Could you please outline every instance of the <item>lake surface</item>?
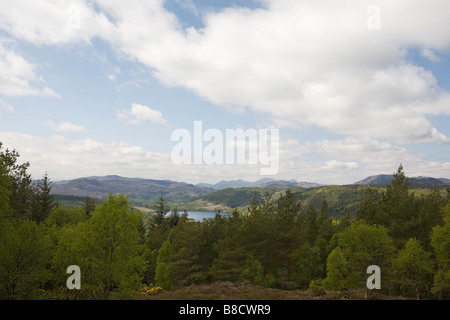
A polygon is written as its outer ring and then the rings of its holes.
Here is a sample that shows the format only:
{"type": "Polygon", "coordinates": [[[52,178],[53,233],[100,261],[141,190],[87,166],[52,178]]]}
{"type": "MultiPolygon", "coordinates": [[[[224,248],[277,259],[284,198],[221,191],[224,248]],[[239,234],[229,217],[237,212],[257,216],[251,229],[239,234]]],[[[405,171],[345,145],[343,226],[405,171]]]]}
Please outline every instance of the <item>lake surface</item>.
{"type": "MultiPolygon", "coordinates": [[[[204,219],[214,219],[216,214],[216,212],[214,211],[188,211],[188,218],[198,221],[202,221],[204,219]]],[[[230,213],[222,212],[220,214],[225,217],[227,216],[231,216],[231,214],[230,213]]],[[[182,212],[179,213],[182,214],[182,212]]]]}

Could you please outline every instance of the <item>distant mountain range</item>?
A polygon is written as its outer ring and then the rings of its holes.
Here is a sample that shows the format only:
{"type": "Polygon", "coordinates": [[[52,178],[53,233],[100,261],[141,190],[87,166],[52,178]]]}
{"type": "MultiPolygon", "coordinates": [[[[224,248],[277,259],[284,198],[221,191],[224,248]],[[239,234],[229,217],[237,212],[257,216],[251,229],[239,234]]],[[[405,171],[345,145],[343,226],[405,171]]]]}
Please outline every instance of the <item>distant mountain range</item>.
{"type": "MultiPolygon", "coordinates": [[[[418,177],[412,177],[408,178],[411,187],[416,188],[424,187],[425,188],[436,187],[434,186],[441,187],[450,186],[450,179],[444,178],[440,178],[424,177],[420,176],[418,177]]],[[[371,184],[375,186],[385,186],[392,182],[394,175],[381,174],[379,175],[374,175],[354,183],[360,185],[369,185],[371,184]]]]}
{"type": "MultiPolygon", "coordinates": [[[[299,182],[295,180],[277,180],[269,178],[265,178],[254,182],[250,182],[242,180],[221,181],[215,184],[211,184],[201,183],[196,185],[168,180],[160,180],[136,178],[128,178],[115,175],[98,176],[79,178],[71,180],[53,182],[52,193],[57,195],[100,198],[106,196],[110,193],[116,194],[121,193],[128,194],[130,197],[151,200],[161,196],[183,202],[198,198],[216,191],[232,188],[266,188],[273,187],[284,189],[295,187],[300,187],[310,189],[325,186],[320,184],[311,182],[299,182]]],[[[443,178],[421,177],[409,178],[411,188],[430,188],[436,186],[441,187],[450,186],[450,179],[443,178]]],[[[360,181],[354,183],[354,185],[364,185],[385,186],[392,181],[394,175],[388,175],[382,174],[368,177],[360,181]]]]}
{"type": "Polygon", "coordinates": [[[251,182],[245,181],[241,179],[237,180],[225,181],[221,181],[215,184],[211,184],[201,183],[195,186],[210,188],[217,190],[220,190],[228,188],[241,188],[256,187],[263,188],[272,187],[285,188],[294,187],[313,188],[317,187],[322,186],[321,184],[309,182],[299,182],[293,179],[291,180],[277,180],[269,178],[264,178],[255,182],[251,182]]]}
{"type": "Polygon", "coordinates": [[[97,176],[80,178],[64,181],[57,181],[53,182],[52,193],[59,195],[66,195],[86,197],[101,198],[111,193],[115,194],[120,193],[127,194],[131,197],[138,197],[153,198],[161,196],[185,200],[204,195],[216,190],[209,188],[201,187],[186,183],[167,180],[159,180],[136,178],[128,178],[115,175],[108,176],[97,176]]]}

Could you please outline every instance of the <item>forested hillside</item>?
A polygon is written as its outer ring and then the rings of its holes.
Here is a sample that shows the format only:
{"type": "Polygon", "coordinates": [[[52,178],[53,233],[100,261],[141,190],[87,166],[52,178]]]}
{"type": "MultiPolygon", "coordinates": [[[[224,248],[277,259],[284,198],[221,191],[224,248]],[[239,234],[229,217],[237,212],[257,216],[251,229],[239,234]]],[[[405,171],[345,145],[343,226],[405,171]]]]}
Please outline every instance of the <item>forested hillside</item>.
{"type": "MultiPolygon", "coordinates": [[[[154,207],[155,214],[149,218],[137,210],[133,210],[126,195],[120,194],[106,196],[100,205],[87,197],[84,204],[73,208],[59,207],[51,193],[52,181],[45,173],[37,185],[32,184],[27,162],[21,165],[18,152],[0,148],[0,299],[139,299],[193,285],[205,285],[218,282],[249,282],[253,285],[284,290],[307,290],[314,295],[366,288],[367,266],[376,265],[381,269],[382,287],[376,291],[388,296],[400,296],[412,299],[450,299],[450,191],[443,191],[437,188],[425,193],[413,193],[401,165],[398,169],[391,183],[382,189],[355,186],[352,191],[355,195],[355,213],[350,215],[352,206],[342,207],[343,214],[333,220],[329,203],[344,203],[338,188],[327,191],[336,194],[328,199],[315,189],[309,191],[315,200],[306,204],[301,198],[305,190],[275,192],[256,195],[251,189],[245,197],[253,197],[245,212],[234,211],[230,218],[217,215],[214,219],[197,222],[190,221],[186,215],[175,212],[168,214],[170,208],[162,196],[154,207]],[[70,289],[65,285],[68,278],[67,266],[78,265],[82,275],[80,289],[70,289]]],[[[237,206],[243,199],[235,199],[237,206]]]]}

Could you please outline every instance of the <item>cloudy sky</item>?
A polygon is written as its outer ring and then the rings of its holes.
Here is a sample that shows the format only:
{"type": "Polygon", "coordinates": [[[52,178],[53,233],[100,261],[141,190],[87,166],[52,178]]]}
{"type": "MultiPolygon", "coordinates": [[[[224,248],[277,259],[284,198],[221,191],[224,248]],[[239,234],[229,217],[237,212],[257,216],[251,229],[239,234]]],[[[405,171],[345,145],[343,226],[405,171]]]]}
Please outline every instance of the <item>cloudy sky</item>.
{"type": "Polygon", "coordinates": [[[253,181],[261,178],[261,164],[174,164],[170,154],[177,143],[170,139],[174,130],[182,128],[194,134],[194,121],[201,121],[203,130],[214,129],[225,134],[227,129],[279,129],[279,171],[270,178],[342,184],[355,182],[373,174],[394,172],[402,162],[408,176],[424,175],[450,178],[450,25],[448,0],[314,0],[137,0],[133,1],[113,0],[0,0],[0,140],[5,147],[19,151],[22,160],[31,162],[30,171],[35,179],[47,172],[54,181],[85,176],[115,174],[124,176],[175,180],[193,183],[237,179],[253,181]]]}

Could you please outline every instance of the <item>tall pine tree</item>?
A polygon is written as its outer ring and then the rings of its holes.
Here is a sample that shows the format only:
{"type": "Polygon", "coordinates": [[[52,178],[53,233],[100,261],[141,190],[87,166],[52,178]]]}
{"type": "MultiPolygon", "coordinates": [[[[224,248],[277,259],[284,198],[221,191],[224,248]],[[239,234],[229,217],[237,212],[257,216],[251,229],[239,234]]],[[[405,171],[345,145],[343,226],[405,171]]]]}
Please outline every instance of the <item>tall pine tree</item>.
{"type": "Polygon", "coordinates": [[[328,242],[331,238],[334,232],[332,219],[329,217],[329,213],[328,204],[325,198],[324,197],[322,204],[319,216],[317,220],[318,232],[318,236],[323,238],[324,239],[328,242]]]}
{"type": "Polygon", "coordinates": [[[32,219],[38,223],[42,222],[57,206],[54,196],[51,192],[52,186],[52,182],[49,177],[47,173],[45,173],[42,179],[38,182],[32,202],[32,219]]]}

